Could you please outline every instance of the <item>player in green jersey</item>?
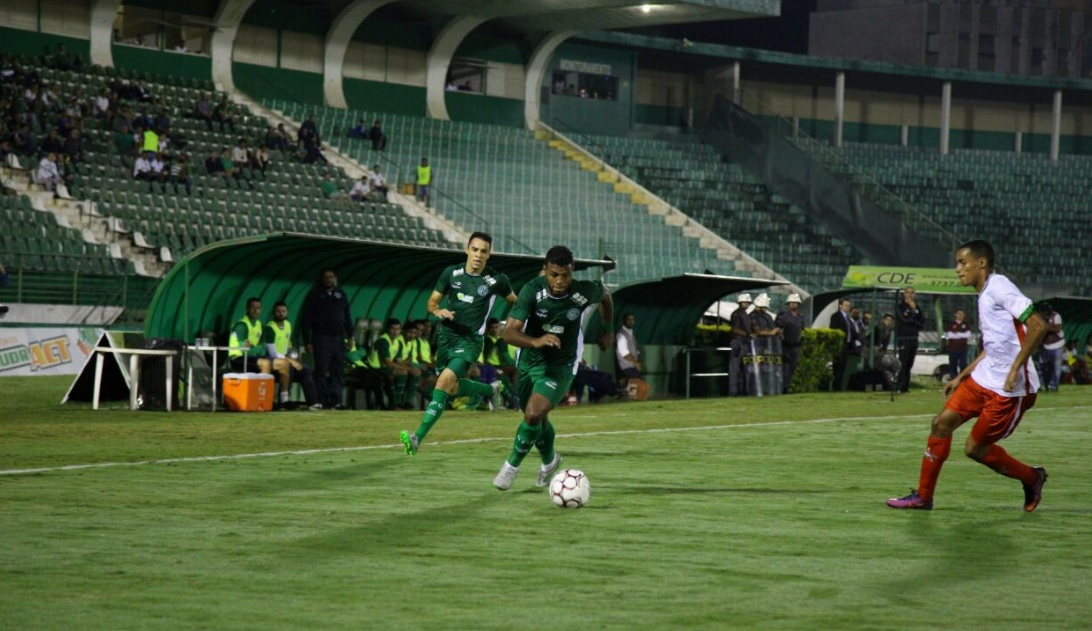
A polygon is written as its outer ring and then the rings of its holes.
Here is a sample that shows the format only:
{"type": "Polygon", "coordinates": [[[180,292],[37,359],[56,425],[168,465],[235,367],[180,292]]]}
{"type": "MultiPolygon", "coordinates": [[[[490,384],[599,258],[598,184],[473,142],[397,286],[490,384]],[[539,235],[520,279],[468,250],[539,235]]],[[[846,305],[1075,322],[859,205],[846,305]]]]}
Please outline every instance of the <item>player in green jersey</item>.
{"type": "Polygon", "coordinates": [[[564,246],[553,246],[546,254],[543,274],[527,283],[521,290],[517,301],[509,315],[503,336],[507,343],[523,349],[519,354],[518,365],[519,402],[524,418],[517,431],[512,451],[492,483],[499,489],[506,490],[512,486],[522,461],[533,445],[539,452],[543,461],[535,485],[544,487],[560,463],[562,457],[554,451],[554,430],[547,415],[568,392],[583,350],[582,315],[585,310],[598,304],[604,328],[598,345],[605,351],[613,341],[613,304],[611,295],[601,281],[573,280],[574,261],[572,252],[564,246]]]}
{"type": "Polygon", "coordinates": [[[446,409],[449,399],[458,396],[493,396],[500,384],[485,384],[466,378],[467,372],[481,354],[487,320],[498,297],[511,304],[516,301],[509,279],[486,265],[492,253],[492,238],[488,233],[476,232],[470,236],[466,249],[467,259],[465,263],[448,267],[441,274],[428,301],[428,313],[440,319],[435,364],[441,372],[419,426],[415,432],[402,431],[400,437],[407,454],[414,455],[425,437],[446,409]],[[439,305],[446,295],[446,309],[439,305]]]}

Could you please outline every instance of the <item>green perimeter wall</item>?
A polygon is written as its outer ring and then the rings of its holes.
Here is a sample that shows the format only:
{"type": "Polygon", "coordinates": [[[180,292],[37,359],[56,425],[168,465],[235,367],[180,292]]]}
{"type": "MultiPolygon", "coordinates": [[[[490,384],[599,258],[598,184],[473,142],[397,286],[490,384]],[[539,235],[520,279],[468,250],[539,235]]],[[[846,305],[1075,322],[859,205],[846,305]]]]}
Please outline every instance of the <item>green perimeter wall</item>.
{"type": "Polygon", "coordinates": [[[234,82],[237,88],[257,99],[266,98],[289,100],[307,104],[323,105],[322,74],[262,66],[235,62],[232,69],[234,82]]]}
{"type": "Polygon", "coordinates": [[[163,51],[126,45],[113,45],[112,52],[115,67],[124,68],[159,75],[167,75],[205,80],[211,80],[211,58],[207,56],[163,51]]]}
{"type": "Polygon", "coordinates": [[[40,58],[46,54],[55,51],[60,44],[64,44],[69,53],[78,53],[82,58],[85,64],[89,62],[90,43],[88,39],[83,39],[4,27],[0,27],[0,53],[32,56],[40,58]]]}
{"type": "MultiPolygon", "coordinates": [[[[967,130],[953,128],[950,132],[949,145],[951,149],[970,149],[1012,152],[1015,146],[1015,133],[967,130]]],[[[896,125],[868,124],[846,122],[843,126],[843,141],[854,142],[901,145],[901,127],[896,125]]],[[[940,129],[933,127],[910,126],[908,130],[908,146],[920,148],[940,148],[940,129]]],[[[821,140],[834,140],[834,122],[827,120],[800,118],[799,127],[802,133],[821,140]]],[[[1060,140],[1060,152],[1064,155],[1092,155],[1092,136],[1061,135],[1060,140]]],[[[1022,137],[1022,153],[1048,154],[1050,150],[1050,134],[1024,133],[1022,137]]],[[[759,116],[770,124],[783,129],[785,124],[781,117],[759,116]]]]}

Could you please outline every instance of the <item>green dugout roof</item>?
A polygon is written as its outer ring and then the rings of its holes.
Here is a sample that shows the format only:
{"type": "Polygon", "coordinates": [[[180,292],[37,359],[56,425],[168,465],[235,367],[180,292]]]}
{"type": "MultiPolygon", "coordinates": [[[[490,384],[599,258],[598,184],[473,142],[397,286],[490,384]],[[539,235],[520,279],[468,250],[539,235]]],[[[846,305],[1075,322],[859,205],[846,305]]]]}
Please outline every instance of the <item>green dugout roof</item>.
{"type": "MultiPolygon", "coordinates": [[[[708,306],[727,295],[742,291],[789,284],[783,281],[702,274],[683,274],[685,275],[636,282],[623,286],[613,292],[616,327],[620,324],[625,313],[633,313],[635,317],[635,336],[643,345],[687,345],[691,343],[695,328],[708,306]]],[[[599,318],[592,318],[588,324],[585,337],[589,340],[596,340],[601,330],[599,318]]]]}
{"type": "MultiPolygon", "coordinates": [[[[145,326],[146,337],[172,338],[190,342],[201,332],[225,334],[231,324],[245,313],[245,301],[252,296],[263,300],[263,320],[269,319],[274,301],[283,300],[289,305],[289,319],[297,321],[306,294],[317,284],[321,271],[328,268],[336,271],[340,287],[347,293],[353,317],[414,319],[426,317],[426,302],[443,267],[466,261],[463,250],[430,248],[289,233],[278,233],[218,242],[199,249],[175,265],[163,279],[151,303],[145,326]]],[[[488,264],[509,277],[516,292],[541,271],[543,257],[494,253],[488,264]]],[[[577,271],[594,268],[613,269],[613,262],[577,259],[577,271]]],[[[503,312],[508,305],[499,302],[498,310],[503,312]]]]}

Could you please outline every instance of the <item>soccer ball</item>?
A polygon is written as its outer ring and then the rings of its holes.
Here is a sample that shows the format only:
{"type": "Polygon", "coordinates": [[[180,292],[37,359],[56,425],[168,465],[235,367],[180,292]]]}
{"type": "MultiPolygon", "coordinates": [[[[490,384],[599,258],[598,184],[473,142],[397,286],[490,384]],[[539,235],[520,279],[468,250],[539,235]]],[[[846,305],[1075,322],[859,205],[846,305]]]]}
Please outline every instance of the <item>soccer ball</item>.
{"type": "Polygon", "coordinates": [[[579,508],[584,506],[589,500],[591,489],[587,476],[581,471],[576,469],[565,469],[554,476],[549,486],[550,499],[559,507],[564,508],[579,508]]]}

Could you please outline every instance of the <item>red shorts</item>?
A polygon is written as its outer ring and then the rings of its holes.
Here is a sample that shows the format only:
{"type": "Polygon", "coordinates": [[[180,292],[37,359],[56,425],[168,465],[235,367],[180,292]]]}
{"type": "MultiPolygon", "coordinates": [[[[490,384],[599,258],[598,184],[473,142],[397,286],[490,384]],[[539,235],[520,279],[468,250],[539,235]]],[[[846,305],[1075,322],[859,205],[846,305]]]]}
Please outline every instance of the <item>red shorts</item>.
{"type": "Polygon", "coordinates": [[[1002,396],[977,384],[972,378],[967,377],[957,388],[945,404],[945,408],[949,409],[956,413],[965,421],[977,415],[978,419],[971,431],[971,436],[977,444],[993,444],[1010,435],[1019,424],[1025,412],[1033,407],[1036,400],[1036,394],[1029,394],[1025,396],[1009,397],[1002,396]]]}

